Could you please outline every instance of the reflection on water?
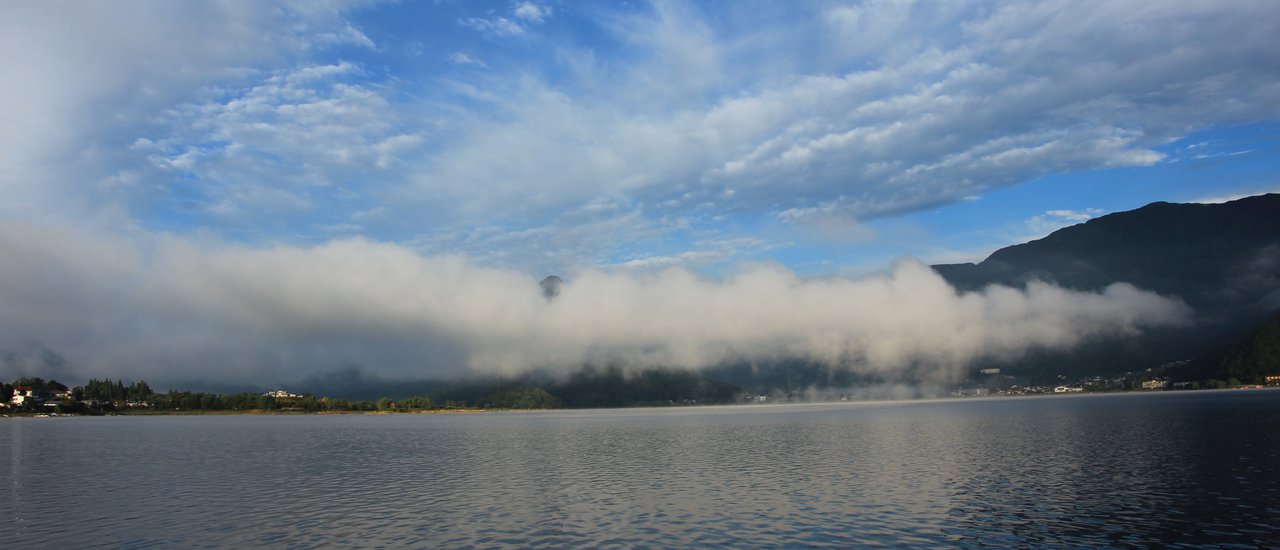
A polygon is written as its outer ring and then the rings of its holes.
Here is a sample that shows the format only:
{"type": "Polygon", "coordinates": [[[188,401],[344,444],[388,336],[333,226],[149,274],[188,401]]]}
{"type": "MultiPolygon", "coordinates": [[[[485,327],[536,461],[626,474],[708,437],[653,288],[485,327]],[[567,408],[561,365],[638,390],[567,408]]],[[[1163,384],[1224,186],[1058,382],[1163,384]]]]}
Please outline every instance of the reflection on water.
{"type": "Polygon", "coordinates": [[[821,406],[782,406],[462,415],[238,416],[17,419],[0,420],[1,538],[9,548],[30,545],[75,547],[416,546],[702,546],[1175,545],[1234,544],[1265,547],[1280,539],[1280,391],[1178,393],[821,406]]]}

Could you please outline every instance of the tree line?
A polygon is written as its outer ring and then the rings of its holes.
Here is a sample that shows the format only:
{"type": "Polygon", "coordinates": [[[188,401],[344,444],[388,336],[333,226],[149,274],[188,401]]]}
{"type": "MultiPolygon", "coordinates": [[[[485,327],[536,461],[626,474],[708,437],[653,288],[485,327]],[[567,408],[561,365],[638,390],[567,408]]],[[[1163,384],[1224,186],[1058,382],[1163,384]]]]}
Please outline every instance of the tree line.
{"type": "Polygon", "coordinates": [[[285,397],[262,393],[245,392],[230,394],[173,390],[163,393],[156,392],[144,381],[131,382],[91,379],[84,385],[71,388],[57,381],[29,377],[15,380],[12,384],[0,384],[0,397],[6,405],[11,403],[16,390],[31,391],[33,399],[27,400],[20,409],[30,411],[52,410],[69,413],[107,413],[127,410],[178,411],[288,411],[311,412],[413,412],[467,408],[493,408],[512,409],[559,408],[563,406],[561,401],[540,388],[524,385],[514,385],[495,388],[473,404],[452,399],[438,402],[427,396],[413,396],[397,399],[384,397],[375,401],[322,397],[306,394],[285,397]]]}
{"type": "Polygon", "coordinates": [[[14,386],[30,387],[40,392],[43,399],[57,403],[58,412],[101,413],[124,411],[298,411],[302,412],[363,411],[407,412],[448,409],[546,409],[600,407],[654,406],[732,402],[740,389],[735,385],[714,381],[688,371],[660,368],[632,371],[616,366],[597,367],[586,366],[561,379],[535,378],[441,383],[423,382],[415,387],[417,393],[400,392],[374,400],[355,400],[306,394],[289,397],[247,392],[228,394],[173,390],[158,393],[144,381],[90,379],[86,384],[70,389],[68,397],[51,398],[53,394],[66,395],[67,385],[29,377],[5,385],[0,395],[8,404],[14,386]]]}

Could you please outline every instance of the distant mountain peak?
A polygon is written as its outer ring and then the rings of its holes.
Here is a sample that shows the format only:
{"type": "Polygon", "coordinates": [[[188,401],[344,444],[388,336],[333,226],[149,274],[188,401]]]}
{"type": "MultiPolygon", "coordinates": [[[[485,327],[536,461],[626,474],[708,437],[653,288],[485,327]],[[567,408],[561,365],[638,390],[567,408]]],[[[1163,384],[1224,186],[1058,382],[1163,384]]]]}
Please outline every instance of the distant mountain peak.
{"type": "Polygon", "coordinates": [[[539,286],[541,287],[544,297],[548,299],[548,300],[553,299],[559,295],[563,281],[558,275],[549,275],[540,281],[539,286]]]}

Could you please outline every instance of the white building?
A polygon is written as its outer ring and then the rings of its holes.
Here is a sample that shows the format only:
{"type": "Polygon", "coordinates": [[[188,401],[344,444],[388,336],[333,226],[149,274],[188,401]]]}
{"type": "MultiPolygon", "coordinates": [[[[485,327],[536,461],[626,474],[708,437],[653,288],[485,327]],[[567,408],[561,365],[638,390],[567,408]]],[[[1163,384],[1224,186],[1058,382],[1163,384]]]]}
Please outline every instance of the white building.
{"type": "Polygon", "coordinates": [[[9,403],[14,406],[22,406],[28,402],[37,403],[39,400],[34,390],[29,387],[14,387],[14,393],[9,403]]]}

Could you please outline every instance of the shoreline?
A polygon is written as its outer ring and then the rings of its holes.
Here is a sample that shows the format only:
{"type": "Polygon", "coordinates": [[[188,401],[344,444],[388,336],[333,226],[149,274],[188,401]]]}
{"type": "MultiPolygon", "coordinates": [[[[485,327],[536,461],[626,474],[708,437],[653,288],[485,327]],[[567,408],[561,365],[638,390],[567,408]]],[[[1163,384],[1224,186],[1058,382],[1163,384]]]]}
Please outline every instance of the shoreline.
{"type": "Polygon", "coordinates": [[[1216,388],[1177,390],[1144,390],[1055,393],[1016,395],[998,395],[963,397],[945,396],[927,398],[847,401],[803,401],[760,403],[734,403],[658,406],[638,406],[603,408],[510,409],[488,409],[466,408],[399,411],[344,411],[340,410],[320,411],[265,409],[221,410],[127,410],[93,414],[79,413],[13,412],[0,413],[0,418],[20,418],[123,416],[230,416],[353,415],[407,415],[472,414],[514,412],[554,412],[600,410],[643,409],[666,410],[670,409],[727,408],[739,407],[755,409],[774,407],[809,405],[846,405],[915,402],[978,401],[1056,397],[1113,396],[1124,395],[1156,395],[1211,392],[1232,392],[1252,390],[1280,390],[1280,387],[1258,387],[1216,388]]]}
{"type": "MultiPolygon", "coordinates": [[[[467,414],[522,411],[524,409],[471,409],[415,410],[411,411],[317,411],[257,409],[233,410],[131,410],[96,413],[59,413],[37,412],[10,412],[0,413],[0,418],[13,418],[22,417],[33,418],[60,417],[151,416],[225,416],[260,415],[264,416],[319,415],[378,415],[467,414]]],[[[551,410],[566,410],[564,409],[547,409],[551,410]]]]}

